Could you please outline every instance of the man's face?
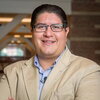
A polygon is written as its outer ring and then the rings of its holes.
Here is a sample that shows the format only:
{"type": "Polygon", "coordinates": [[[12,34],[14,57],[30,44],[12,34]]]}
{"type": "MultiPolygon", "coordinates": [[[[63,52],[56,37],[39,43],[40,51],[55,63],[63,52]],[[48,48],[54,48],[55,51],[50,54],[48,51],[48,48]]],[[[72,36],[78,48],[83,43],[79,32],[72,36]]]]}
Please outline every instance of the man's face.
{"type": "MultiPolygon", "coordinates": [[[[34,29],[33,30],[32,32],[33,36],[33,43],[35,47],[37,55],[39,56],[37,57],[48,58],[56,58],[61,54],[64,49],[66,45],[66,42],[67,38],[66,38],[69,31],[69,28],[65,28],[67,29],[62,28],[62,31],[60,31],[56,32],[52,31],[50,27],[48,27],[44,32],[44,28],[43,27],[43,31],[39,32],[34,29]]],[[[39,27],[40,29],[41,25],[50,25],[55,24],[59,25],[57,24],[61,25],[62,23],[61,19],[54,13],[51,13],[45,12],[43,13],[39,15],[38,15],[35,25],[40,25],[39,27]]]]}

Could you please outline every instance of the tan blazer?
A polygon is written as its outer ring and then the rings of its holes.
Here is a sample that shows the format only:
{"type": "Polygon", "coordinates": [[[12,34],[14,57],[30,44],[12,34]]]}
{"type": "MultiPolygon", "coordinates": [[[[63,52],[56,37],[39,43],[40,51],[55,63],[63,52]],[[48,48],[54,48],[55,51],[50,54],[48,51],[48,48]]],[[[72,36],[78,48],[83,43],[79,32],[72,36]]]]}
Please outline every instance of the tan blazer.
{"type": "MultiPolygon", "coordinates": [[[[100,68],[97,64],[92,61],[85,58],[79,57],[72,54],[71,54],[69,50],[65,50],[58,62],[54,67],[52,71],[48,77],[44,85],[41,96],[40,100],[100,100],[100,68]]],[[[7,97],[12,97],[16,100],[38,100],[39,86],[39,74],[37,69],[33,64],[33,58],[30,59],[25,61],[20,61],[16,63],[10,65],[4,69],[5,76],[4,74],[0,81],[0,100],[6,100],[9,98],[7,97]]]]}

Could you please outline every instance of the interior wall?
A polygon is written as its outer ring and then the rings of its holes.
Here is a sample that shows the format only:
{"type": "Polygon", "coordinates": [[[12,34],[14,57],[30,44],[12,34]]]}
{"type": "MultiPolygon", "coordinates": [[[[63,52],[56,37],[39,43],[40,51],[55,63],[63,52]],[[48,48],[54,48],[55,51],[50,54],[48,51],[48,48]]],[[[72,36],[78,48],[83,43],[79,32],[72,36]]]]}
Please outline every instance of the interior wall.
{"type": "Polygon", "coordinates": [[[73,0],[72,3],[72,14],[70,18],[70,22],[71,28],[70,37],[71,43],[70,43],[71,45],[70,46],[73,53],[81,56],[86,57],[93,60],[99,64],[100,64],[100,2],[97,0],[73,0]]]}

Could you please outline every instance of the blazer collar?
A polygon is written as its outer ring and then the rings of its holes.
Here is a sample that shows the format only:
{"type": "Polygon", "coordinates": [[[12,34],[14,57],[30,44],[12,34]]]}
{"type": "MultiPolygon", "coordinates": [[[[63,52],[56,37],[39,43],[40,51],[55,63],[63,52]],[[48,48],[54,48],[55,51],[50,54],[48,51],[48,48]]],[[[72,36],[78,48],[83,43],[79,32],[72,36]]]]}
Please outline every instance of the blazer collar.
{"type": "Polygon", "coordinates": [[[64,71],[68,69],[68,65],[70,64],[70,59],[71,61],[70,56],[71,58],[71,53],[67,47],[66,49],[63,53],[56,65],[54,67],[47,79],[44,85],[41,96],[41,100],[47,100],[47,98],[46,97],[50,94],[51,90],[52,89],[54,85],[57,81],[58,80],[60,79],[62,74],[63,74],[64,71]]]}
{"type": "Polygon", "coordinates": [[[33,65],[33,56],[32,58],[25,62],[26,68],[24,65],[23,70],[23,75],[25,83],[26,89],[29,99],[30,100],[38,100],[38,92],[39,94],[38,87],[39,87],[38,83],[39,77],[37,68],[34,66],[33,65]]]}

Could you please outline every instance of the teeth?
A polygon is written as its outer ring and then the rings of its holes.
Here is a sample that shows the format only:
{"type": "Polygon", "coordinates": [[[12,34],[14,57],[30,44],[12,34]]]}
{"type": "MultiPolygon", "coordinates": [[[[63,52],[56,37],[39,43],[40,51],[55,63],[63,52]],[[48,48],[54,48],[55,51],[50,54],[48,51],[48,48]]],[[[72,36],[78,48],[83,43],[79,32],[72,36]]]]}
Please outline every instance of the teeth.
{"type": "Polygon", "coordinates": [[[43,39],[43,42],[52,43],[54,43],[54,41],[47,41],[49,40],[45,41],[43,39]]]}

